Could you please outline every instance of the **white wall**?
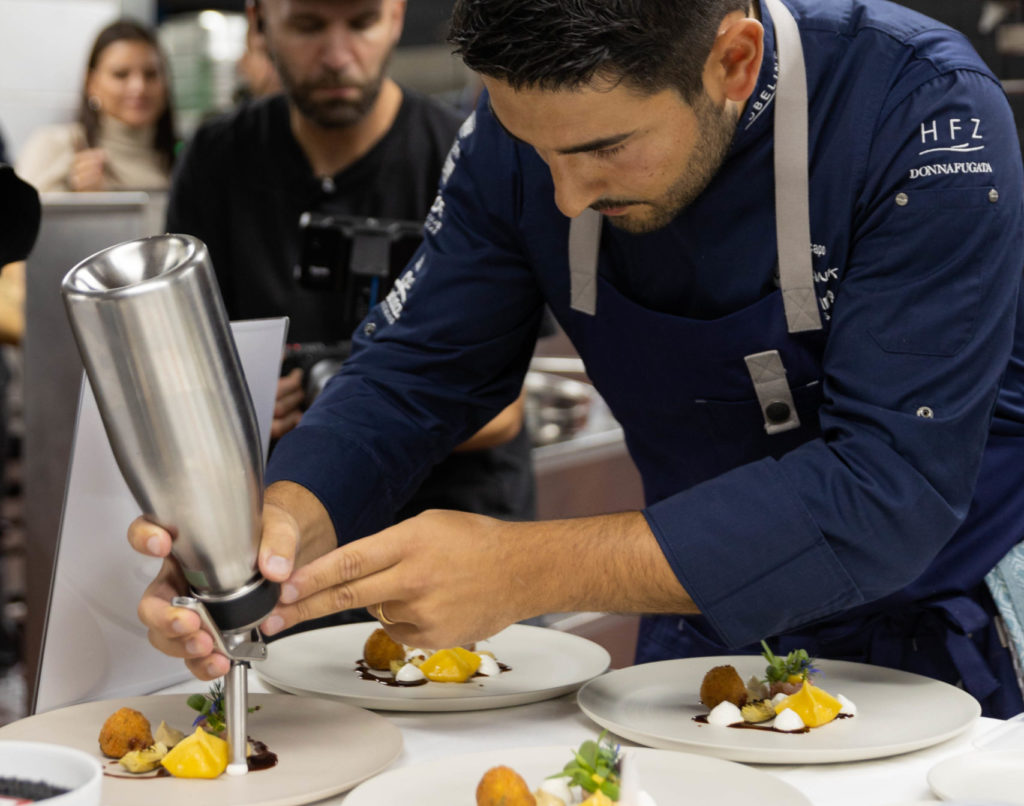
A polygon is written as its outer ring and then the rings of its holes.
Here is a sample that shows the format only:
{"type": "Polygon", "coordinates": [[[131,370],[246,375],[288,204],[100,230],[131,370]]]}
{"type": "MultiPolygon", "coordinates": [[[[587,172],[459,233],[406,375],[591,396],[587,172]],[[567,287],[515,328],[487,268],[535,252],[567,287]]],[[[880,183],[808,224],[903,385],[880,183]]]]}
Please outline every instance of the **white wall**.
{"type": "Polygon", "coordinates": [[[96,33],[104,25],[123,13],[150,24],[155,20],[155,0],[0,0],[0,125],[10,158],[15,159],[20,146],[34,129],[43,124],[70,120],[74,116],[88,52],[96,33]]]}

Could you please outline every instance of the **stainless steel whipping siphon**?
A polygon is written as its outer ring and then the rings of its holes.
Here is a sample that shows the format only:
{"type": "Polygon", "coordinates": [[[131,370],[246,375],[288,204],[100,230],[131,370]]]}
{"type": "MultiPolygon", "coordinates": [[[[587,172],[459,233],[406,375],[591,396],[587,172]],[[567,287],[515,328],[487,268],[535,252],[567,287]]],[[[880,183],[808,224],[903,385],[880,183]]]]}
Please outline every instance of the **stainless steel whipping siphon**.
{"type": "Polygon", "coordinates": [[[173,535],[173,552],[191,588],[191,595],[174,598],[173,604],[195,611],[232,667],[226,679],[224,704],[229,744],[229,775],[246,772],[247,671],[250,661],[265,659],[267,650],[256,625],[273,609],[280,586],[263,578],[256,566],[261,527],[263,477],[262,454],[257,421],[205,244],[192,236],[171,234],[133,240],[110,247],[77,264],[63,279],[62,292],[70,322],[118,466],[142,512],[173,535]]]}

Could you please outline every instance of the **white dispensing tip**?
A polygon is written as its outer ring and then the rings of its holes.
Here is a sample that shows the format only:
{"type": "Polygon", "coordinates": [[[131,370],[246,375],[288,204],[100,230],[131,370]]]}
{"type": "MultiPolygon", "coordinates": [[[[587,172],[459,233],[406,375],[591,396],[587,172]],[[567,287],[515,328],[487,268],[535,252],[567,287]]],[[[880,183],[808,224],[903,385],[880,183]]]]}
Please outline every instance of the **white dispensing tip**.
{"type": "Polygon", "coordinates": [[[248,767],[247,763],[229,763],[226,769],[226,774],[232,776],[239,776],[246,775],[248,771],[248,767]]]}

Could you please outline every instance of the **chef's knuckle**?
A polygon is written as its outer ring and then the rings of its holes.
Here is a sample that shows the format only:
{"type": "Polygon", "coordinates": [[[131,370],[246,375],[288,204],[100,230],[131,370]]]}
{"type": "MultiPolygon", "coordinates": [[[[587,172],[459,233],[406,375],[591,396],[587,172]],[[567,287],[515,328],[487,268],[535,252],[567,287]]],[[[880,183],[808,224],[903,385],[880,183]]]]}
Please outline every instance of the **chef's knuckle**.
{"type": "Polygon", "coordinates": [[[366,564],[361,553],[355,550],[340,552],[338,558],[338,569],[339,578],[343,580],[347,580],[360,578],[363,574],[362,570],[366,564]]]}
{"type": "Polygon", "coordinates": [[[349,585],[338,585],[329,591],[330,602],[332,608],[332,612],[338,612],[344,610],[351,609],[355,603],[355,598],[354,593],[349,585]]]}

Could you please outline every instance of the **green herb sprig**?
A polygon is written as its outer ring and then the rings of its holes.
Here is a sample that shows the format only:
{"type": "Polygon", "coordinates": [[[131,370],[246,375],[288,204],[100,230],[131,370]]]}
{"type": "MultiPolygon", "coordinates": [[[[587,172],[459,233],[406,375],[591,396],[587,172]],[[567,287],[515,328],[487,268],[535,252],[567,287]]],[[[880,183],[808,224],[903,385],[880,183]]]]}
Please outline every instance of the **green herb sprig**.
{"type": "Polygon", "coordinates": [[[784,658],[778,657],[771,651],[766,642],[762,640],[763,655],[768,662],[765,679],[767,683],[778,682],[788,682],[791,677],[797,677],[802,680],[807,680],[811,674],[818,673],[818,669],[814,668],[813,661],[804,649],[798,649],[791,652],[784,658]]]}
{"type": "MultiPolygon", "coordinates": [[[[204,723],[208,731],[215,734],[222,734],[226,729],[226,719],[224,713],[224,693],[222,681],[218,680],[212,684],[209,692],[205,694],[192,694],[187,701],[188,706],[199,713],[193,723],[193,727],[204,723]]],[[[249,713],[258,710],[259,706],[247,708],[249,713]]]]}
{"type": "Polygon", "coordinates": [[[566,764],[562,771],[547,777],[552,778],[569,777],[571,785],[579,786],[590,794],[600,790],[613,801],[618,801],[621,778],[621,764],[620,747],[606,739],[607,730],[600,734],[597,741],[589,740],[582,743],[578,750],[574,751],[574,758],[566,764]]]}

